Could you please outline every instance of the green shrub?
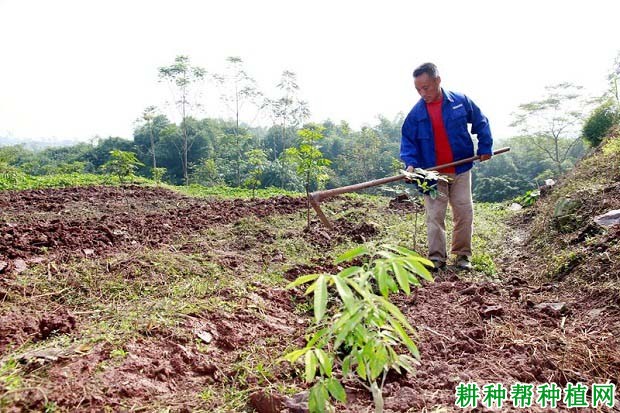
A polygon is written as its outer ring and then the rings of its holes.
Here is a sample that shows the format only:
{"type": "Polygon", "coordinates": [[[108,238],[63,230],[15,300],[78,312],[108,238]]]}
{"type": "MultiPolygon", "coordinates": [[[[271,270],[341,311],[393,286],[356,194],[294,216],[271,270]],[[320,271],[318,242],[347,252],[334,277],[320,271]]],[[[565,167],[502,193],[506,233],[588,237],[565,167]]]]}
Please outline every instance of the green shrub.
{"type": "Polygon", "coordinates": [[[514,199],[515,202],[523,206],[524,207],[528,207],[533,205],[540,196],[540,192],[538,189],[528,190],[525,194],[514,199]]]}
{"type": "Polygon", "coordinates": [[[125,179],[132,179],[138,167],[143,165],[137,158],[135,153],[126,151],[116,150],[111,150],[110,153],[111,159],[103,165],[104,172],[117,177],[121,183],[124,183],[125,179]]]}
{"type": "Polygon", "coordinates": [[[620,111],[617,105],[612,100],[608,100],[594,110],[584,124],[582,131],[582,134],[585,140],[589,142],[591,146],[598,146],[605,137],[611,132],[613,128],[618,126],[620,122],[620,111]]]}
{"type": "Polygon", "coordinates": [[[481,254],[474,254],[472,257],[472,265],[475,270],[483,273],[488,276],[492,276],[496,274],[497,270],[490,254],[483,253],[481,254]]]}
{"type": "Polygon", "coordinates": [[[18,168],[8,164],[7,162],[0,162],[0,189],[12,189],[16,187],[24,180],[26,175],[18,168]]]}

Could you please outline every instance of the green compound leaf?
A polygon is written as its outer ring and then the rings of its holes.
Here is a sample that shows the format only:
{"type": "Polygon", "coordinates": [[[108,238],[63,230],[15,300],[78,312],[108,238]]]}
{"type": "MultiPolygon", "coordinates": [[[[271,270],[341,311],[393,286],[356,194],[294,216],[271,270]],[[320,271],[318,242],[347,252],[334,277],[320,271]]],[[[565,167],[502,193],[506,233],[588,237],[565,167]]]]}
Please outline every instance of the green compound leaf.
{"type": "Polygon", "coordinates": [[[328,355],[326,354],[324,350],[318,348],[314,350],[316,357],[319,362],[323,372],[325,376],[330,377],[331,377],[332,373],[332,362],[328,355]]]}
{"type": "Polygon", "coordinates": [[[290,363],[294,363],[310,349],[308,348],[304,348],[302,349],[296,350],[286,354],[286,355],[282,356],[278,361],[289,361],[290,363]]]}
{"type": "Polygon", "coordinates": [[[358,310],[357,311],[345,314],[338,322],[335,327],[334,331],[339,331],[334,342],[334,347],[339,348],[342,344],[359,325],[361,320],[367,315],[367,310],[361,310],[361,306],[357,306],[358,310]]]}
{"type": "Polygon", "coordinates": [[[343,278],[349,278],[354,275],[357,274],[362,271],[362,267],[357,266],[354,266],[344,269],[338,273],[338,277],[339,276],[343,278]]]}
{"type": "Polygon", "coordinates": [[[315,346],[315,344],[329,332],[329,328],[324,328],[314,333],[312,337],[308,342],[305,348],[305,349],[309,349],[315,346]]]}
{"type": "Polygon", "coordinates": [[[304,359],[305,367],[305,379],[307,383],[311,383],[314,379],[316,374],[316,370],[318,366],[318,361],[314,352],[313,351],[309,351],[305,353],[305,361],[304,359]]]}
{"type": "Polygon", "coordinates": [[[338,264],[346,261],[350,261],[360,256],[369,254],[369,249],[365,246],[363,245],[356,248],[351,249],[342,254],[336,258],[335,263],[338,264]]]}
{"type": "Polygon", "coordinates": [[[400,287],[405,293],[406,295],[410,295],[410,287],[409,282],[408,275],[406,271],[402,266],[400,262],[394,261],[392,264],[392,268],[397,281],[400,287]]]}
{"type": "Polygon", "coordinates": [[[414,257],[406,257],[402,259],[406,262],[407,267],[413,272],[421,276],[426,280],[433,283],[434,280],[428,269],[424,266],[422,262],[414,257]]]}
{"type": "Polygon", "coordinates": [[[334,378],[332,378],[326,381],[326,386],[328,390],[332,397],[341,402],[346,404],[346,393],[344,388],[338,380],[334,378]]]}
{"type": "Polygon", "coordinates": [[[314,294],[314,310],[315,318],[317,323],[321,321],[325,315],[328,295],[327,290],[326,275],[320,275],[317,280],[315,289],[314,294]]]}
{"type": "Polygon", "coordinates": [[[409,331],[413,334],[415,334],[415,330],[413,328],[409,323],[406,318],[398,308],[393,304],[387,300],[382,297],[378,297],[377,299],[380,303],[404,328],[409,331]]]}
{"type": "Polygon", "coordinates": [[[339,295],[347,310],[351,311],[355,305],[355,299],[353,293],[350,288],[344,280],[338,275],[332,277],[339,295]]]}
{"type": "Polygon", "coordinates": [[[389,250],[400,253],[401,255],[408,256],[412,256],[419,257],[420,255],[416,252],[407,248],[401,246],[397,246],[385,245],[383,247],[389,250]]]}
{"type": "Polygon", "coordinates": [[[413,341],[399,322],[395,318],[390,318],[389,321],[390,324],[398,334],[409,350],[413,356],[419,359],[420,355],[417,347],[413,341]]]}
{"type": "Polygon", "coordinates": [[[311,388],[309,396],[308,405],[310,412],[322,413],[326,412],[325,407],[328,395],[323,382],[319,381],[311,388]]]}
{"type": "Polygon", "coordinates": [[[385,264],[381,263],[375,266],[374,270],[379,290],[383,297],[388,298],[390,290],[390,286],[389,279],[391,278],[388,273],[385,264]]]}
{"type": "Polygon", "coordinates": [[[303,284],[304,284],[310,281],[313,281],[318,278],[320,274],[308,274],[310,275],[306,275],[299,277],[292,282],[287,285],[286,287],[287,289],[291,289],[303,284]]]}
{"type": "Polygon", "coordinates": [[[351,367],[352,356],[349,354],[343,359],[342,364],[341,371],[342,369],[342,374],[343,378],[345,378],[349,375],[351,367]]]}

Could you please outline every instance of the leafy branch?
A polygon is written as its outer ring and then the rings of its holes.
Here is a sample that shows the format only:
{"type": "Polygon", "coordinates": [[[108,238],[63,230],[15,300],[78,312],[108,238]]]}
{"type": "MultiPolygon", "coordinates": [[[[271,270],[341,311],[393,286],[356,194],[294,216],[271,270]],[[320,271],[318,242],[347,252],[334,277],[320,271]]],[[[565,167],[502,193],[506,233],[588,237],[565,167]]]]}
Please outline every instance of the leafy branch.
{"type": "Polygon", "coordinates": [[[121,184],[124,183],[124,178],[133,178],[137,168],[144,165],[136,158],[135,153],[126,151],[116,150],[110,150],[110,160],[102,166],[103,170],[109,174],[117,176],[121,184]]]}
{"type": "MultiPolygon", "coordinates": [[[[298,146],[286,149],[285,154],[285,159],[292,164],[296,166],[296,171],[298,175],[303,181],[307,199],[309,200],[309,196],[311,185],[315,185],[320,188],[329,178],[328,172],[331,161],[323,156],[319,146],[319,141],[325,138],[322,133],[324,128],[317,125],[310,125],[305,128],[298,131],[299,140],[298,146]]],[[[308,229],[310,226],[310,205],[308,200],[307,205],[307,221],[308,229]]]]}
{"type": "Polygon", "coordinates": [[[346,402],[346,394],[341,382],[351,376],[361,381],[372,394],[376,413],[383,412],[382,388],[389,370],[412,372],[419,359],[419,353],[413,338],[417,334],[403,314],[389,299],[389,294],[403,292],[409,296],[412,287],[422,286],[420,278],[432,282],[433,278],[427,269],[432,263],[415,252],[403,247],[383,245],[377,250],[364,245],[346,252],[337,258],[336,264],[359,259],[365,256],[371,260],[361,265],[354,265],[344,269],[337,274],[314,274],[301,276],[286,287],[293,288],[309,283],[305,295],[313,294],[315,325],[305,347],[284,355],[281,359],[294,363],[303,357],[306,383],[314,383],[310,391],[309,406],[310,412],[324,412],[331,408],[330,397],[341,402],[346,402]],[[408,354],[400,354],[397,350],[404,347],[408,350],[408,354]],[[340,370],[339,380],[333,372],[338,366],[340,370]],[[329,290],[336,291],[330,297],[329,290]]]}
{"type": "Polygon", "coordinates": [[[434,200],[439,194],[437,187],[437,182],[440,181],[448,182],[449,178],[444,175],[442,175],[435,171],[416,168],[412,172],[401,170],[400,172],[407,177],[408,181],[416,185],[421,193],[430,195],[434,200]]]}

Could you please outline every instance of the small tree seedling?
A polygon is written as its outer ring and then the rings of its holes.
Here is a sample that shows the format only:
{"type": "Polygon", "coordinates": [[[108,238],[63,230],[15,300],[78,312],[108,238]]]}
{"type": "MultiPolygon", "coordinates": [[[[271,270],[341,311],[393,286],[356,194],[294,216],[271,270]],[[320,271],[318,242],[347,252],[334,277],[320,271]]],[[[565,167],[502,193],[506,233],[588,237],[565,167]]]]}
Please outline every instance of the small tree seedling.
{"type": "Polygon", "coordinates": [[[376,413],[383,412],[382,390],[387,373],[391,370],[398,372],[413,370],[419,359],[419,353],[413,338],[416,333],[403,314],[389,299],[389,294],[401,292],[410,295],[411,286],[421,286],[420,278],[432,282],[433,278],[427,269],[432,263],[413,251],[402,247],[384,245],[375,251],[364,245],[346,252],[336,259],[337,264],[370,256],[369,261],[359,266],[351,266],[334,275],[328,274],[314,274],[301,276],[287,286],[291,289],[307,283],[306,295],[313,294],[315,322],[305,347],[286,354],[282,359],[294,363],[303,357],[306,383],[314,383],[310,390],[309,405],[310,412],[324,412],[332,409],[330,397],[344,403],[347,397],[341,380],[353,378],[362,382],[372,395],[376,413]],[[407,348],[408,354],[399,353],[400,348],[407,348]],[[330,290],[335,290],[335,294],[329,295],[330,290]],[[339,367],[340,375],[334,374],[339,367]]]}

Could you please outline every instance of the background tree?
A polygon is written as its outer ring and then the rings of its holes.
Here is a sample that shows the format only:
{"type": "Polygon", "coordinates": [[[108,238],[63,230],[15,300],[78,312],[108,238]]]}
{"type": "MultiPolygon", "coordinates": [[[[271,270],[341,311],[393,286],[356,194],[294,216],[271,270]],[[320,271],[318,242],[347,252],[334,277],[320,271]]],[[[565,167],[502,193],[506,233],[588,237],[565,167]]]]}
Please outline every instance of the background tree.
{"type": "Polygon", "coordinates": [[[201,185],[206,186],[213,186],[220,185],[224,184],[224,180],[218,170],[217,165],[215,159],[211,158],[202,158],[200,162],[192,166],[192,181],[201,185]]]}
{"type": "MultiPolygon", "coordinates": [[[[328,171],[331,161],[325,158],[319,148],[319,141],[323,139],[322,131],[322,127],[318,125],[309,125],[302,129],[298,132],[299,140],[298,146],[286,150],[286,159],[296,166],[297,173],[303,181],[307,199],[312,187],[320,188],[329,177],[328,171]]],[[[308,227],[310,226],[310,204],[307,200],[307,213],[308,227]]]]}
{"type": "MultiPolygon", "coordinates": [[[[182,158],[181,133],[178,126],[173,123],[169,123],[158,132],[159,137],[155,147],[158,154],[158,168],[163,167],[167,169],[167,174],[170,182],[174,184],[184,184],[182,163],[178,161],[182,158]]],[[[141,142],[148,135],[141,132],[139,134],[141,142]]]]}
{"type": "Polygon", "coordinates": [[[378,134],[375,129],[368,127],[362,127],[361,133],[357,134],[353,142],[350,150],[346,155],[347,166],[350,174],[356,182],[360,182],[367,181],[374,178],[378,178],[381,161],[381,142],[378,134]]]}
{"type": "Polygon", "coordinates": [[[86,167],[86,162],[80,161],[75,161],[58,165],[56,169],[51,173],[62,174],[79,174],[84,172],[86,167]]]}
{"type": "Polygon", "coordinates": [[[245,167],[246,163],[242,154],[252,147],[252,139],[250,133],[244,126],[240,126],[238,130],[234,121],[218,119],[212,119],[207,122],[201,120],[201,126],[203,131],[208,137],[210,149],[208,156],[216,161],[218,169],[227,185],[232,186],[238,186],[239,178],[238,173],[241,174],[245,167]],[[241,149],[242,153],[238,154],[241,149]]]}
{"type": "Polygon", "coordinates": [[[284,156],[282,156],[274,161],[268,162],[262,176],[262,182],[265,187],[273,186],[292,191],[303,191],[304,186],[302,180],[296,171],[296,167],[292,162],[284,156]]]}
{"type": "Polygon", "coordinates": [[[543,152],[554,163],[557,173],[561,174],[565,169],[564,163],[570,156],[571,152],[580,141],[580,129],[583,119],[584,108],[586,103],[580,92],[582,87],[567,83],[561,83],[556,85],[545,87],[547,95],[543,99],[519,105],[519,109],[515,115],[515,119],[511,126],[520,128],[523,135],[528,137],[529,145],[543,152]]]}
{"type": "Polygon", "coordinates": [[[155,147],[155,135],[154,131],[153,122],[157,114],[157,110],[156,106],[148,106],[143,112],[142,116],[142,120],[146,129],[148,133],[150,145],[148,151],[151,156],[152,162],[152,168],[154,171],[157,167],[155,147]]]}
{"type": "Polygon", "coordinates": [[[34,163],[36,157],[33,151],[26,149],[23,144],[4,146],[0,147],[0,161],[4,166],[5,170],[11,170],[14,168],[21,168],[25,165],[29,163],[34,163]],[[9,168],[10,165],[12,168],[9,168]]]}
{"type": "Polygon", "coordinates": [[[88,152],[84,154],[84,159],[77,159],[80,160],[84,160],[92,164],[94,168],[98,169],[110,160],[112,150],[118,150],[128,152],[135,152],[135,147],[132,141],[118,137],[109,137],[104,139],[98,139],[96,146],[91,147],[88,152]]]}
{"type": "Polygon", "coordinates": [[[609,86],[608,90],[601,99],[602,103],[590,114],[584,125],[582,132],[584,138],[593,146],[597,146],[613,129],[620,127],[620,97],[618,85],[618,78],[620,75],[620,51],[616,57],[611,71],[608,76],[609,86]]]}
{"type": "Polygon", "coordinates": [[[137,158],[135,153],[126,151],[116,150],[112,150],[110,153],[110,160],[103,165],[104,170],[111,175],[117,176],[120,182],[123,183],[125,179],[133,177],[136,170],[142,164],[137,158]]]}
{"type": "Polygon", "coordinates": [[[619,107],[617,110],[620,111],[620,95],[619,87],[618,82],[620,75],[620,50],[615,58],[612,68],[608,76],[609,86],[608,94],[612,100],[615,101],[616,106],[619,107]]]}
{"type": "MultiPolygon", "coordinates": [[[[537,189],[544,184],[545,179],[555,177],[557,173],[556,164],[550,159],[546,153],[531,144],[531,139],[528,135],[499,141],[494,145],[498,147],[509,146],[511,151],[498,157],[494,157],[492,162],[478,163],[473,170],[472,183],[472,188],[474,199],[480,202],[500,202],[514,199],[530,190],[537,189]]],[[[586,149],[580,140],[569,160],[573,164],[586,149]]]]}
{"type": "Polygon", "coordinates": [[[175,58],[175,63],[169,66],[159,68],[159,76],[162,81],[168,82],[176,88],[176,95],[173,90],[173,96],[175,96],[175,103],[181,114],[181,119],[180,130],[182,135],[181,156],[184,185],[189,185],[188,164],[188,153],[194,142],[195,136],[191,135],[187,123],[189,110],[193,107],[198,106],[198,103],[192,99],[192,88],[197,83],[203,80],[206,74],[205,69],[200,67],[191,65],[189,57],[181,55],[175,58]]]}
{"type": "MultiPolygon", "coordinates": [[[[224,133],[221,128],[224,121],[205,118],[200,121],[188,116],[184,125],[193,142],[187,157],[190,181],[192,176],[191,167],[200,164],[203,159],[217,159],[218,153],[218,137],[224,133]]],[[[159,115],[154,122],[157,137],[156,150],[158,157],[157,161],[158,167],[165,167],[167,171],[167,180],[174,184],[185,184],[185,178],[183,174],[182,163],[178,161],[183,157],[182,133],[181,128],[172,122],[158,128],[159,115]]],[[[145,142],[146,135],[142,129],[135,138],[145,142]]],[[[234,170],[227,165],[227,169],[234,170]]]]}
{"type": "MultiPolygon", "coordinates": [[[[78,165],[82,164],[83,168],[79,172],[86,172],[95,173],[97,167],[93,163],[90,154],[98,149],[86,143],[81,143],[68,147],[47,148],[40,152],[36,152],[33,160],[36,159],[31,165],[23,165],[22,169],[29,174],[34,175],[40,175],[58,172],[63,170],[67,170],[63,165],[73,165],[73,171],[78,173],[78,165]]],[[[109,140],[99,140],[102,145],[108,144],[109,140]]],[[[124,145],[126,141],[122,141],[121,145],[124,145]]]]}
{"type": "Polygon", "coordinates": [[[269,162],[267,158],[267,155],[263,149],[254,149],[245,153],[245,155],[249,168],[244,181],[245,186],[252,189],[252,197],[254,197],[256,188],[261,185],[261,178],[265,169],[269,162]]]}
{"type": "Polygon", "coordinates": [[[140,172],[145,175],[152,174],[153,169],[158,168],[159,161],[162,154],[163,147],[160,142],[165,130],[170,127],[170,123],[168,119],[165,115],[157,113],[155,106],[148,106],[137,121],[137,125],[133,133],[133,137],[138,157],[145,165],[150,163],[149,167],[144,167],[140,172]]]}
{"type": "Polygon", "coordinates": [[[241,112],[244,106],[251,103],[255,108],[259,107],[258,102],[262,94],[257,88],[255,80],[247,74],[242,59],[238,57],[227,57],[228,68],[224,74],[216,74],[214,77],[221,90],[220,99],[229,112],[233,114],[235,124],[233,137],[235,144],[235,180],[236,186],[241,186],[241,171],[242,141],[246,142],[251,138],[247,133],[243,133],[240,129],[240,122],[241,112]]]}
{"type": "Polygon", "coordinates": [[[274,123],[280,130],[280,144],[279,146],[274,138],[273,145],[273,159],[276,160],[280,154],[286,150],[287,146],[287,127],[296,127],[309,117],[310,113],[307,102],[303,101],[299,97],[299,86],[296,81],[296,73],[286,70],[282,74],[279,82],[276,88],[281,92],[278,98],[267,100],[267,105],[270,109],[274,123]]]}

